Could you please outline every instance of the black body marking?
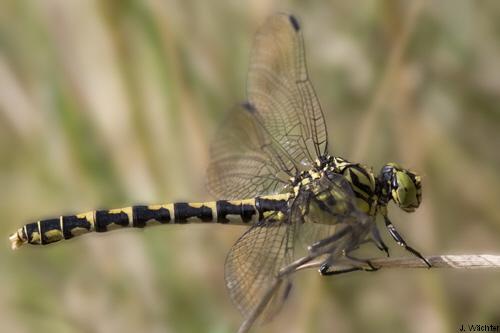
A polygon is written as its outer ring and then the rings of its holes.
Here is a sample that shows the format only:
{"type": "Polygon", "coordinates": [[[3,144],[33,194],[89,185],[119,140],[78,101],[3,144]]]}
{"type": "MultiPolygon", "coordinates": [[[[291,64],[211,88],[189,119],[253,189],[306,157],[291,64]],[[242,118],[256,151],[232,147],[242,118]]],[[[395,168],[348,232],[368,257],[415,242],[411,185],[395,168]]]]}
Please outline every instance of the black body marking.
{"type": "Polygon", "coordinates": [[[193,217],[198,217],[201,221],[205,222],[209,222],[213,221],[213,214],[212,209],[202,204],[201,207],[194,207],[187,203],[175,203],[174,206],[175,223],[188,223],[187,219],[193,217]]]}
{"type": "Polygon", "coordinates": [[[140,228],[144,228],[149,220],[153,220],[157,221],[163,224],[170,223],[171,221],[170,211],[166,208],[152,209],[147,206],[132,206],[133,222],[133,227],[140,228]]]}
{"type": "Polygon", "coordinates": [[[124,212],[112,213],[108,210],[99,210],[95,212],[95,226],[96,232],[105,232],[109,230],[108,227],[113,224],[118,225],[124,227],[129,227],[129,216],[124,212]]]}
{"type": "MultiPolygon", "coordinates": [[[[369,197],[373,196],[374,192],[368,185],[360,181],[358,175],[354,172],[349,172],[352,181],[352,185],[351,186],[353,185],[361,190],[366,193],[369,197]]],[[[352,165],[345,169],[352,169],[353,169],[357,171],[362,174],[367,179],[369,179],[369,175],[367,173],[365,169],[357,165],[352,165]]],[[[354,193],[358,198],[365,199],[364,197],[355,190],[354,189],[354,193]]]]}
{"type": "Polygon", "coordinates": [[[60,220],[56,218],[57,219],[51,219],[43,221],[40,221],[40,228],[41,244],[43,245],[57,241],[61,240],[63,238],[61,233],[61,237],[59,238],[50,239],[47,235],[46,233],[55,230],[59,232],[61,232],[61,229],[60,220]]]}
{"type": "Polygon", "coordinates": [[[227,215],[239,215],[244,223],[251,222],[252,218],[256,213],[254,206],[246,204],[240,204],[236,205],[231,203],[227,201],[222,200],[216,202],[217,216],[217,221],[220,223],[228,223],[231,221],[227,217],[227,215]]]}
{"type": "Polygon", "coordinates": [[[264,218],[264,214],[263,213],[271,211],[278,211],[283,210],[283,209],[286,205],[287,201],[285,200],[276,200],[260,198],[256,198],[256,206],[258,210],[259,214],[259,221],[263,219],[264,218]]]}
{"type": "Polygon", "coordinates": [[[86,231],[90,231],[91,227],[91,223],[88,221],[86,217],[82,217],[80,218],[75,215],[70,215],[72,216],[63,216],[62,218],[63,232],[64,239],[70,239],[74,237],[75,236],[72,231],[76,228],[82,228],[88,230],[86,231]]]}
{"type": "Polygon", "coordinates": [[[29,235],[28,241],[29,243],[34,244],[40,244],[38,243],[32,242],[33,240],[33,234],[35,233],[39,233],[38,222],[34,222],[32,223],[26,224],[24,229],[26,230],[27,236],[26,234],[27,238],[29,235]]]}

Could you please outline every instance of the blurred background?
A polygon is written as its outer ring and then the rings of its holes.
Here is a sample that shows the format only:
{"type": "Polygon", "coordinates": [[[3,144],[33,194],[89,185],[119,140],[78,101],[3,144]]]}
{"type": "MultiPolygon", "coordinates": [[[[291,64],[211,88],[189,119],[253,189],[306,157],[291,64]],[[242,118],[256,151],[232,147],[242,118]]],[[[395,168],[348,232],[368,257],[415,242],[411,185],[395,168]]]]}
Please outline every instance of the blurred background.
{"type": "MultiPolygon", "coordinates": [[[[8,246],[8,235],[27,222],[68,214],[140,204],[211,200],[203,184],[210,142],[224,114],[237,103],[245,100],[245,81],[253,35],[264,19],[281,9],[296,14],[303,27],[309,72],[328,122],[330,152],[380,169],[386,162],[396,162],[423,175],[424,200],[420,209],[410,216],[390,206],[392,220],[409,244],[425,255],[454,254],[500,254],[500,189],[500,3],[496,1],[261,1],[129,0],[125,1],[25,0],[0,2],[0,234],[3,238],[0,248],[0,332],[235,332],[243,320],[227,295],[223,275],[224,258],[244,228],[214,225],[175,225],[86,236],[42,248],[26,246],[13,253],[8,246]]],[[[373,273],[361,272],[322,278],[314,269],[296,273],[294,288],[280,315],[270,324],[253,330],[257,332],[454,332],[469,324],[500,325],[500,270],[391,269],[373,273]]],[[[380,223],[382,235],[394,256],[403,254],[380,223]]]]}

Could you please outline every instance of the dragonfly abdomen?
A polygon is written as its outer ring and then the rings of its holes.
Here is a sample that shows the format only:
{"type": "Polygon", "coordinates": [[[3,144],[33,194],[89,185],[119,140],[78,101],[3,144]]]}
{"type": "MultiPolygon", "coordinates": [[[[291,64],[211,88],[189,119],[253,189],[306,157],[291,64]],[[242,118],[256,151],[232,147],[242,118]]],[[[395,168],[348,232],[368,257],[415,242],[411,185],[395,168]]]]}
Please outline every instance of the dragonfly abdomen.
{"type": "Polygon", "coordinates": [[[275,195],[263,198],[229,201],[223,200],[200,203],[177,203],[160,205],[140,206],[133,206],[124,208],[107,210],[98,210],[76,215],[62,216],[58,218],[43,220],[27,224],[10,237],[11,247],[15,249],[24,244],[45,245],[91,232],[105,232],[129,227],[142,228],[157,225],[176,223],[220,223],[238,225],[253,224],[268,213],[278,210],[286,203],[286,195],[275,195]]]}

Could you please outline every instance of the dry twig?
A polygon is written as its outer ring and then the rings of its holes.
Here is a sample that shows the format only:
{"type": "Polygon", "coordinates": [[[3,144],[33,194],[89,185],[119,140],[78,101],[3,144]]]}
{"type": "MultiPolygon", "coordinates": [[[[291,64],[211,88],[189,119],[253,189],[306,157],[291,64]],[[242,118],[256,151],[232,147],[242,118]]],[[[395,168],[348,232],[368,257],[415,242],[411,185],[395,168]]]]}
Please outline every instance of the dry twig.
{"type": "MultiPolygon", "coordinates": [[[[432,266],[432,268],[457,268],[468,269],[491,268],[500,268],[500,256],[483,254],[485,255],[447,255],[425,256],[424,257],[432,266]]],[[[369,260],[373,267],[381,269],[382,268],[429,268],[420,258],[414,257],[382,257],[369,260]]],[[[301,269],[319,267],[324,261],[311,261],[304,265],[300,266],[297,270],[301,269]]],[[[358,262],[348,261],[349,265],[355,265],[361,268],[369,269],[368,265],[362,262],[358,262]]]]}

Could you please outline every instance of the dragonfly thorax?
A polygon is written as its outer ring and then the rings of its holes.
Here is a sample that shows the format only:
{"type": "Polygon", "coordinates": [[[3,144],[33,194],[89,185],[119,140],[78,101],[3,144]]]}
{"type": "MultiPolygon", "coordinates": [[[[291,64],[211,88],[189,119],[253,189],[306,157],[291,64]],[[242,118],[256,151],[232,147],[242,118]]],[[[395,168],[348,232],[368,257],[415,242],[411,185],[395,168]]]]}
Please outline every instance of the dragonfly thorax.
{"type": "Polygon", "coordinates": [[[377,211],[378,196],[377,183],[373,174],[372,170],[358,163],[354,163],[341,157],[336,157],[325,155],[321,155],[315,162],[310,170],[302,171],[296,177],[291,178],[290,183],[296,193],[301,186],[305,186],[316,181],[320,181],[323,178],[330,179],[331,181],[338,182],[337,177],[341,176],[346,181],[356,200],[355,204],[359,210],[375,218],[377,211]]]}

